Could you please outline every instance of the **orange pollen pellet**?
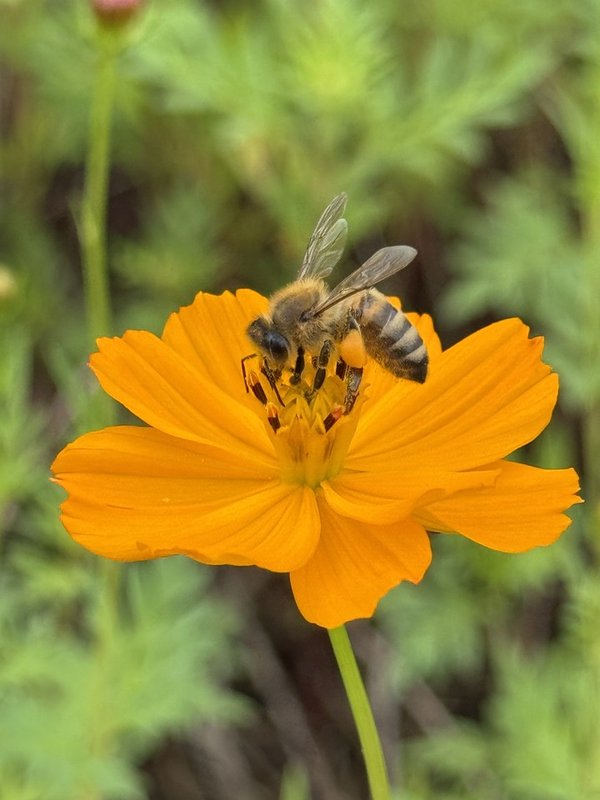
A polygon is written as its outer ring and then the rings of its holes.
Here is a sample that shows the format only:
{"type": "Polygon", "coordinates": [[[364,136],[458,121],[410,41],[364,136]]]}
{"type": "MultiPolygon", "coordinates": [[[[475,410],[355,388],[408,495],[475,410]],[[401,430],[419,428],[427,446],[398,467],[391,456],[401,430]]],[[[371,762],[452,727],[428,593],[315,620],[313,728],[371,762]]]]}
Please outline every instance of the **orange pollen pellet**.
{"type": "Polygon", "coordinates": [[[359,330],[351,329],[339,344],[338,347],[339,354],[343,360],[349,367],[363,368],[367,360],[367,355],[363,339],[359,330]]]}

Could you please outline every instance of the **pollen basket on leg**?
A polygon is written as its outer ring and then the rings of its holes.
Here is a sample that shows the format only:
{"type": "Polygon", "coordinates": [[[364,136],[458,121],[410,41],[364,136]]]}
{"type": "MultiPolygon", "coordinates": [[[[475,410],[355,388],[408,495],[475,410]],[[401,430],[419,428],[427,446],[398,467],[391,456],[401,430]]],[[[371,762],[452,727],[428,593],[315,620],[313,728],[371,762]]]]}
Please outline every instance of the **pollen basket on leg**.
{"type": "Polygon", "coordinates": [[[259,368],[260,374],[255,370],[249,372],[247,382],[255,401],[256,411],[263,419],[280,462],[282,480],[317,487],[322,480],[331,478],[340,472],[358,420],[359,407],[362,401],[362,387],[351,388],[335,357],[329,358],[326,366],[324,358],[307,356],[301,375],[291,367],[276,373],[263,363],[259,368]],[[351,391],[356,392],[351,403],[347,400],[351,391]]]}

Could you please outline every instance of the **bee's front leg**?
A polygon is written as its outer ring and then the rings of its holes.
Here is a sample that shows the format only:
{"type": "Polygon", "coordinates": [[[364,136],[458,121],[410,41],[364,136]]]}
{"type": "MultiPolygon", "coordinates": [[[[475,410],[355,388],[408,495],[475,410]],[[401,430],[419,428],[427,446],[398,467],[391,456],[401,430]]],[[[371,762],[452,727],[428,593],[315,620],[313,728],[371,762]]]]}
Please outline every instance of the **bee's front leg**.
{"type": "Polygon", "coordinates": [[[247,394],[249,391],[249,386],[248,377],[246,369],[246,361],[253,358],[257,357],[257,353],[252,353],[245,356],[241,359],[241,369],[246,392],[247,394]]]}
{"type": "Polygon", "coordinates": [[[277,384],[277,380],[281,377],[281,371],[271,368],[271,367],[265,358],[263,361],[261,371],[265,376],[271,388],[275,394],[279,403],[283,408],[285,404],[281,398],[277,384]]]}

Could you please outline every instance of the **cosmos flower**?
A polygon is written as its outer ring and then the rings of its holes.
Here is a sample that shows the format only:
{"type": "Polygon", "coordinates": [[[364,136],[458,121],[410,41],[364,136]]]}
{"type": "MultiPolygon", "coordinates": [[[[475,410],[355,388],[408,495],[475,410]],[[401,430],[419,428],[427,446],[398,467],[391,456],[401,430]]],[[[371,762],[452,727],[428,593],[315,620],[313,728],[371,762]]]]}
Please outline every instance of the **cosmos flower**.
{"type": "Polygon", "coordinates": [[[333,367],[310,405],[303,394],[313,369],[308,363],[304,381],[297,388],[280,379],[283,406],[272,396],[266,405],[245,389],[239,360],[251,351],[245,333],[248,323],[267,308],[267,299],[247,289],[217,296],[200,293],[192,304],[171,315],[160,338],[146,331],[127,331],[122,338],[102,338],[90,364],[104,390],[142,420],[147,426],[117,426],[83,435],[64,449],[52,464],[56,480],[69,494],[62,506],[62,521],[73,539],[94,553],[129,562],[180,553],[207,564],[253,565],[289,575],[295,600],[305,619],[329,628],[372,614],[382,596],[403,580],[419,583],[432,560],[428,531],[460,534],[491,549],[516,553],[552,543],[571,522],[563,512],[577,501],[578,479],[573,469],[545,470],[503,459],[536,437],[548,423],[557,398],[558,378],[541,360],[542,339],[528,337],[528,328],[517,318],[490,325],[443,352],[429,317],[408,314],[429,350],[430,368],[424,385],[395,379],[373,362],[367,363],[359,396],[350,413],[342,414],[345,386],[333,367]]]}

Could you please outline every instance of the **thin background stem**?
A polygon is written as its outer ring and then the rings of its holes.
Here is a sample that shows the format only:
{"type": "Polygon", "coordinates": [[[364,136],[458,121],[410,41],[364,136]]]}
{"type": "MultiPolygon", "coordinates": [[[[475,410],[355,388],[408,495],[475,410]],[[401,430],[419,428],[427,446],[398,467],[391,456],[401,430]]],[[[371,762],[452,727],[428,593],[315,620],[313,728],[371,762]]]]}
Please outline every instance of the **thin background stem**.
{"type": "Polygon", "coordinates": [[[111,328],[111,317],[106,252],[106,220],[111,118],[116,72],[117,49],[112,38],[104,37],[99,40],[98,63],[90,116],[90,129],[81,220],[82,255],[89,333],[93,340],[98,336],[108,334],[111,328]]]}
{"type": "MultiPolygon", "coordinates": [[[[94,350],[97,337],[111,333],[112,320],[107,261],[107,211],[110,158],[111,121],[115,88],[117,59],[121,48],[119,32],[97,28],[97,53],[98,59],[91,103],[88,148],[85,167],[85,177],[79,229],[88,334],[90,349],[94,350]]],[[[119,619],[118,599],[121,574],[119,566],[104,558],[99,566],[97,604],[94,620],[94,641],[97,661],[101,666],[112,646],[113,630],[119,619]]],[[[111,749],[112,743],[106,740],[105,726],[102,721],[103,702],[108,687],[101,680],[94,692],[95,703],[90,732],[91,749],[99,758],[111,749]]],[[[97,428],[110,425],[115,421],[115,407],[113,401],[102,392],[92,399],[91,421],[97,428]]],[[[83,789],[85,800],[100,800],[99,792],[92,779],[83,789]]],[[[103,671],[99,668],[95,674],[102,676],[103,671]]]]}
{"type": "Polygon", "coordinates": [[[342,626],[328,631],[331,642],[351,708],[360,741],[366,768],[372,800],[390,800],[390,790],[388,776],[380,740],[367,694],[358,667],[346,629],[342,626]]]}
{"type": "MultiPolygon", "coordinates": [[[[84,190],[82,200],[80,233],[85,301],[89,342],[91,350],[95,349],[95,341],[99,336],[111,334],[112,322],[106,250],[106,226],[110,147],[111,120],[116,76],[116,65],[119,49],[119,38],[112,32],[99,30],[98,35],[98,59],[90,115],[89,143],[86,161],[84,190]]],[[[114,420],[114,404],[105,395],[94,410],[94,422],[99,426],[111,424],[114,420]]]]}

